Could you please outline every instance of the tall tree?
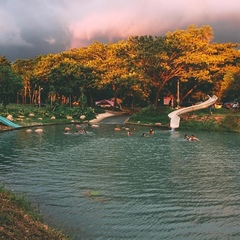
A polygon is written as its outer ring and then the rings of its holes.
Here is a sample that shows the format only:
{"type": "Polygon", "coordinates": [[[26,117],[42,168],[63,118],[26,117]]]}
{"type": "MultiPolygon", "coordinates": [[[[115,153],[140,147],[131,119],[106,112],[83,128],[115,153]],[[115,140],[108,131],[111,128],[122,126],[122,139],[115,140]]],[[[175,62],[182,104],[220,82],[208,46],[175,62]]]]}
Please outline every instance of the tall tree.
{"type": "Polygon", "coordinates": [[[115,99],[115,106],[117,102],[116,99],[120,97],[121,98],[126,98],[139,92],[144,93],[141,95],[147,95],[146,87],[146,83],[141,82],[133,68],[129,64],[129,57],[131,50],[129,47],[129,41],[120,41],[116,43],[102,44],[96,42],[92,45],[91,45],[86,49],[86,53],[88,56],[87,62],[94,68],[97,73],[97,77],[95,82],[95,86],[100,90],[108,89],[109,95],[115,99]]]}
{"type": "Polygon", "coordinates": [[[80,95],[84,94],[83,93],[83,89],[91,88],[92,84],[91,80],[94,79],[91,69],[83,66],[74,60],[66,58],[65,58],[51,70],[50,76],[50,80],[52,81],[56,91],[57,92],[61,95],[69,96],[69,100],[73,96],[78,99],[80,98],[80,95]]]}
{"type": "Polygon", "coordinates": [[[6,66],[11,66],[11,61],[9,60],[4,56],[0,56],[0,65],[3,66],[3,65],[6,66]]]}
{"type": "Polygon", "coordinates": [[[34,64],[32,59],[17,59],[12,65],[12,69],[13,69],[15,73],[21,76],[23,80],[24,87],[22,95],[23,100],[22,103],[31,103],[31,94],[30,77],[31,79],[34,64]],[[29,101],[26,100],[29,99],[29,101]]]}
{"type": "Polygon", "coordinates": [[[186,81],[191,78],[193,78],[197,81],[205,81],[212,82],[213,73],[216,79],[218,73],[220,73],[225,62],[229,60],[229,64],[234,64],[234,58],[230,59],[230,55],[226,53],[234,50],[235,44],[230,44],[219,46],[220,45],[210,43],[213,38],[213,32],[210,26],[204,26],[197,29],[195,25],[191,25],[185,30],[178,30],[174,32],[169,32],[163,37],[158,37],[146,36],[129,38],[135,51],[132,60],[136,67],[142,71],[142,76],[152,82],[152,86],[156,89],[156,93],[155,97],[154,106],[157,107],[160,92],[162,91],[167,82],[168,82],[174,78],[178,78],[186,81]]]}
{"type": "Polygon", "coordinates": [[[10,100],[16,97],[18,92],[22,87],[23,86],[21,77],[14,73],[10,66],[7,64],[8,65],[2,64],[0,62],[0,101],[3,105],[4,109],[10,102],[10,100]]]}

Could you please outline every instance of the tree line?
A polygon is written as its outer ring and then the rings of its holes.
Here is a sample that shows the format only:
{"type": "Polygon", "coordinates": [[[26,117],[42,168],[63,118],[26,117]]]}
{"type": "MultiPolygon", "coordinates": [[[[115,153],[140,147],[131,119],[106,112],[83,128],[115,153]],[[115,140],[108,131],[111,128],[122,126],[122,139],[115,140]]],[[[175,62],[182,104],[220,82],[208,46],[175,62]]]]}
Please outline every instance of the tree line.
{"type": "Polygon", "coordinates": [[[32,59],[18,59],[12,63],[4,56],[0,57],[0,103],[6,106],[11,102],[34,104],[38,105],[41,101],[52,105],[61,104],[77,105],[83,108],[87,106],[94,106],[95,101],[107,98],[122,99],[125,106],[144,106],[153,103],[155,108],[161,103],[164,96],[171,96],[176,100],[177,84],[181,83],[179,101],[183,101],[187,99],[202,99],[207,95],[216,94],[221,101],[239,98],[240,82],[240,58],[239,43],[213,43],[214,35],[212,28],[208,25],[198,28],[194,25],[190,25],[187,29],[168,32],[163,36],[135,36],[113,43],[104,44],[96,41],[87,47],[76,48],[56,54],[39,55],[32,59]]]}

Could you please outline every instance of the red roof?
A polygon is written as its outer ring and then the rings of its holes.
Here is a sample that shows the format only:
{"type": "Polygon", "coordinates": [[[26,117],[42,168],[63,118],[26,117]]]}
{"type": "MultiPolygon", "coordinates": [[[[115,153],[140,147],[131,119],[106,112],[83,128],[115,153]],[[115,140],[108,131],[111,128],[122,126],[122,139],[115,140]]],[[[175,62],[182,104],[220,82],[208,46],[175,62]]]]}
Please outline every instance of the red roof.
{"type": "Polygon", "coordinates": [[[110,106],[114,107],[114,101],[109,100],[105,99],[95,102],[95,105],[112,105],[110,106]]]}

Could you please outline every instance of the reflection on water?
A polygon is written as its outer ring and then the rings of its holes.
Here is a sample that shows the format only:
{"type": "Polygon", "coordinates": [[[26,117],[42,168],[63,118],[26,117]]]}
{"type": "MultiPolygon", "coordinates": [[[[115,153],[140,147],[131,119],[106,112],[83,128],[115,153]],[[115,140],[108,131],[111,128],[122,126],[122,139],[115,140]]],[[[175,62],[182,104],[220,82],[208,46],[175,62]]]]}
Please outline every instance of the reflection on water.
{"type": "Polygon", "coordinates": [[[240,138],[239,134],[198,132],[194,133],[201,141],[197,142],[188,142],[183,139],[185,132],[173,131],[164,131],[160,129],[154,129],[156,134],[144,137],[141,136],[143,132],[148,132],[148,128],[139,126],[128,137],[122,124],[110,124],[100,124],[100,128],[92,128],[85,126],[88,134],[75,134],[75,126],[71,124],[72,134],[63,134],[65,126],[52,126],[44,127],[44,133],[27,133],[25,129],[0,134],[0,181],[10,188],[18,192],[24,192],[29,199],[38,204],[48,223],[64,229],[74,239],[207,239],[240,239],[239,225],[240,215],[240,174],[239,146],[240,138]],[[121,131],[114,131],[114,127],[119,127],[121,131]]]}

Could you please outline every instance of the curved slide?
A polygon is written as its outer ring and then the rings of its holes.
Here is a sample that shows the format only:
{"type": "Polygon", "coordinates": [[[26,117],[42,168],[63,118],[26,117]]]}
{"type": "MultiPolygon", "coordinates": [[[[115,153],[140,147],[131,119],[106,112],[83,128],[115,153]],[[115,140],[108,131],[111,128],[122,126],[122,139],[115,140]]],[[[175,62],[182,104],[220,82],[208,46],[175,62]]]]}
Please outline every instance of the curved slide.
{"type": "Polygon", "coordinates": [[[217,96],[213,95],[212,97],[208,96],[210,98],[204,102],[203,102],[199,104],[184,108],[179,109],[174,111],[169,114],[168,113],[168,117],[170,118],[170,127],[173,129],[178,128],[180,123],[180,119],[179,115],[181,115],[190,112],[206,108],[214,104],[217,100],[218,99],[217,96]]]}
{"type": "Polygon", "coordinates": [[[0,116],[0,122],[1,122],[6,125],[13,128],[18,128],[21,126],[19,125],[14,123],[6,118],[0,116]]]}

